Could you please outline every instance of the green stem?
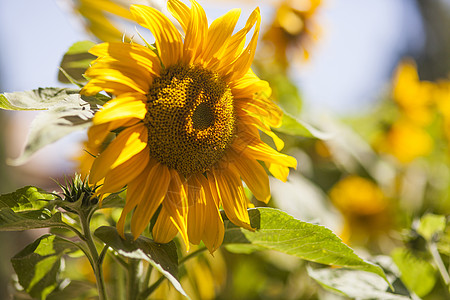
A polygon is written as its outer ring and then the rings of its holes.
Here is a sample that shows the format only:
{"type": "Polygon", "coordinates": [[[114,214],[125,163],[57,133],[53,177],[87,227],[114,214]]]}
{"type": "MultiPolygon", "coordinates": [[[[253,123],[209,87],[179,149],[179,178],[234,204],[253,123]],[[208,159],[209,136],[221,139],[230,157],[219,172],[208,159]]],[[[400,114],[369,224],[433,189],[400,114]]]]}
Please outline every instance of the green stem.
{"type": "Polygon", "coordinates": [[[138,299],[139,291],[139,276],[138,272],[139,268],[139,260],[135,259],[129,259],[128,270],[128,300],[134,300],[138,299]]]}
{"type": "Polygon", "coordinates": [[[205,247],[201,247],[203,248],[200,248],[186,256],[180,259],[178,264],[180,265],[184,263],[188,260],[198,255],[208,249],[205,247]]]}
{"type": "Polygon", "coordinates": [[[139,299],[147,299],[159,286],[166,278],[167,277],[161,276],[158,280],[145,290],[141,293],[139,299]]]}
{"type": "Polygon", "coordinates": [[[85,241],[89,249],[92,259],[91,265],[93,269],[96,279],[99,296],[99,300],[106,300],[107,298],[106,290],[103,273],[102,266],[102,260],[100,260],[89,226],[91,213],[87,215],[80,213],[80,217],[81,227],[84,234],[85,241]]]}
{"type": "Polygon", "coordinates": [[[435,243],[432,242],[428,244],[428,246],[429,250],[437,267],[446,286],[448,292],[450,283],[450,278],[449,274],[446,269],[445,265],[438,251],[437,247],[435,243]]]}

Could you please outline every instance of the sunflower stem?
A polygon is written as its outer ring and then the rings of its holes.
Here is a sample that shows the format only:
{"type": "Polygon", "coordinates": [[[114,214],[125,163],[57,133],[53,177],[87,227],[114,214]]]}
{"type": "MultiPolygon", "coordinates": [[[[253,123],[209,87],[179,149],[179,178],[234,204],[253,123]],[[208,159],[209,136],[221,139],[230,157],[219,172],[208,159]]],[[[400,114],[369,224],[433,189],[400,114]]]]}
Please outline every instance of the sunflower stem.
{"type": "MultiPolygon", "coordinates": [[[[83,212],[79,213],[81,226],[85,240],[84,240],[87,245],[92,258],[91,265],[95,275],[99,297],[99,300],[106,300],[107,296],[102,267],[102,263],[103,259],[100,259],[99,255],[92,236],[89,224],[92,215],[90,211],[86,216],[83,212]]],[[[104,252],[101,256],[104,257],[104,252]]]]}
{"type": "Polygon", "coordinates": [[[188,260],[200,254],[206,250],[208,249],[206,247],[202,247],[184,257],[180,259],[178,264],[180,265],[184,263],[188,260]]]}

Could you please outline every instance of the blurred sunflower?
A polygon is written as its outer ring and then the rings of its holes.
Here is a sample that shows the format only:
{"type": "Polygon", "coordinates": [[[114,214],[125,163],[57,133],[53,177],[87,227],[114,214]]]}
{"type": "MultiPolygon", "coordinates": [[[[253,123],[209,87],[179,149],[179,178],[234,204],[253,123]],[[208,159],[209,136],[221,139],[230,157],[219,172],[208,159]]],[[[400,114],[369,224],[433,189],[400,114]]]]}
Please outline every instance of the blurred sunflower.
{"type": "Polygon", "coordinates": [[[379,234],[385,232],[390,226],[390,219],[387,199],[382,191],[374,182],[356,175],[351,175],[341,180],[334,185],[329,192],[330,198],[335,206],[337,207],[344,217],[344,224],[343,229],[340,235],[344,242],[364,245],[368,239],[375,238],[379,234]]]}
{"type": "Polygon", "coordinates": [[[415,123],[422,126],[426,125],[430,123],[434,114],[431,108],[433,104],[433,83],[426,81],[420,81],[418,74],[416,65],[412,59],[404,59],[398,66],[394,74],[392,96],[394,100],[398,105],[402,111],[402,113],[415,123]]]}
{"type": "Polygon", "coordinates": [[[411,162],[415,159],[430,154],[433,148],[433,139],[426,130],[407,119],[401,119],[394,122],[387,132],[383,133],[375,139],[374,148],[381,153],[387,153],[397,158],[399,162],[406,164],[411,162]]]}
{"type": "Polygon", "coordinates": [[[87,31],[89,31],[102,41],[121,41],[125,35],[117,28],[117,22],[114,21],[114,17],[118,17],[125,20],[133,20],[132,15],[128,8],[131,4],[131,1],[117,0],[77,0],[74,6],[74,10],[80,14],[85,19],[87,31]]]}
{"type": "Polygon", "coordinates": [[[190,242],[197,244],[202,240],[212,253],[222,244],[224,229],[219,207],[223,207],[228,218],[237,225],[251,230],[247,207],[249,202],[245,195],[241,177],[258,200],[266,202],[270,199],[269,181],[265,168],[257,161],[262,161],[276,178],[286,181],[290,167],[296,168],[295,158],[279,153],[284,144],[270,129],[281,125],[281,111],[269,98],[271,90],[267,83],[259,79],[250,68],[254,55],[260,27],[260,9],[253,10],[244,28],[233,34],[241,10],[235,9],[214,21],[209,27],[204,10],[197,2],[191,0],[191,9],[178,0],[170,0],[167,7],[183,28],[185,40],[169,19],[155,8],[139,5],[131,5],[131,13],[138,23],[152,32],[156,41],[156,50],[136,44],[120,43],[106,43],[95,46],[90,52],[98,57],[86,74],[91,79],[81,92],[90,96],[102,91],[115,95],[94,117],[92,126],[87,133],[93,148],[101,144],[110,131],[115,131],[118,135],[94,160],[89,179],[91,184],[105,179],[99,193],[115,192],[128,185],[126,204],[117,225],[119,232],[123,235],[126,216],[135,208],[131,221],[131,231],[135,238],[142,233],[159,207],[160,211],[152,230],[154,240],[163,243],[170,242],[179,231],[188,249],[190,242]],[[273,138],[277,151],[261,141],[259,130],[273,138]],[[246,47],[245,36],[254,28],[251,39],[246,47]]]}
{"type": "Polygon", "coordinates": [[[309,49],[313,41],[316,40],[319,34],[319,28],[315,22],[315,18],[317,14],[317,10],[321,4],[321,0],[282,0],[275,14],[274,20],[262,37],[265,44],[270,44],[274,52],[274,59],[282,68],[287,68],[290,55],[294,55],[303,54],[303,58],[309,58],[309,49]]]}

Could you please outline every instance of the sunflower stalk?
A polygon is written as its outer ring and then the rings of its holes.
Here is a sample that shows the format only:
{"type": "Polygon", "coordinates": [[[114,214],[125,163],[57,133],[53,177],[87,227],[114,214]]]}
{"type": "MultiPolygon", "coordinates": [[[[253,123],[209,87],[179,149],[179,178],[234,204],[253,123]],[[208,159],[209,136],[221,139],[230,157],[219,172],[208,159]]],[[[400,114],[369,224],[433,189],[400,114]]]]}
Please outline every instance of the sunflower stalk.
{"type": "Polygon", "coordinates": [[[92,214],[92,210],[88,210],[87,213],[85,211],[81,211],[79,215],[80,219],[81,228],[85,238],[85,243],[87,244],[91,257],[91,265],[96,279],[98,292],[100,300],[106,300],[107,298],[106,288],[104,278],[102,266],[103,259],[104,255],[103,250],[101,256],[99,256],[93,237],[91,233],[90,226],[89,226],[92,214]]]}

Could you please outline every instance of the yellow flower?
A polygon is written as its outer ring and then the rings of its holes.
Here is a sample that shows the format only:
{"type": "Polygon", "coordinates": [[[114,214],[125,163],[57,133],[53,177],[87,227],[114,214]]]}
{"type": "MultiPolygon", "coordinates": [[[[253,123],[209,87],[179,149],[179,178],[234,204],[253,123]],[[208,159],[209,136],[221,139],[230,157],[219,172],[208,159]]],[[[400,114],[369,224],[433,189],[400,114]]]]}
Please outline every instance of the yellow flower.
{"type": "Polygon", "coordinates": [[[394,81],[394,86],[392,94],[394,100],[399,106],[408,118],[419,125],[426,125],[431,122],[433,115],[430,109],[433,102],[433,83],[425,81],[420,81],[414,61],[406,59],[400,63],[395,72],[394,81]]]}
{"type": "Polygon", "coordinates": [[[433,147],[433,140],[426,130],[407,119],[400,119],[395,122],[386,133],[376,140],[374,146],[377,151],[383,153],[388,153],[394,156],[402,163],[409,163],[419,157],[428,155],[431,151],[433,147]]]}
{"type": "Polygon", "coordinates": [[[304,58],[308,58],[310,46],[313,40],[317,39],[319,29],[314,20],[317,10],[321,3],[321,0],[283,0],[278,8],[273,22],[263,36],[263,41],[272,45],[276,62],[285,68],[288,66],[289,54],[295,55],[302,54],[304,58]]]}
{"type": "Polygon", "coordinates": [[[142,45],[122,43],[106,43],[95,46],[90,52],[99,57],[86,73],[91,79],[83,89],[83,93],[90,95],[103,91],[116,95],[94,117],[92,126],[88,132],[89,142],[99,146],[110,131],[118,132],[117,136],[94,161],[89,178],[92,184],[104,179],[104,185],[99,189],[99,193],[115,192],[127,184],[128,188],[126,204],[117,225],[119,232],[123,235],[126,216],[135,208],[131,221],[131,231],[136,239],[144,230],[159,207],[160,211],[152,230],[154,241],[168,243],[179,232],[188,248],[190,242],[197,244],[202,240],[212,253],[223,241],[224,228],[219,209],[222,206],[228,218],[237,225],[251,230],[247,208],[249,201],[245,195],[241,178],[259,201],[267,202],[270,197],[269,180],[260,160],[275,177],[285,181],[290,167],[296,168],[296,160],[273,149],[260,140],[258,129],[272,137],[279,151],[284,144],[270,129],[280,125],[282,113],[278,107],[268,99],[270,88],[266,82],[259,79],[250,68],[254,55],[260,27],[260,9],[253,10],[244,28],[232,34],[241,11],[236,8],[208,25],[204,9],[196,2],[191,0],[191,9],[178,0],[170,0],[167,7],[184,29],[184,38],[166,16],[154,8],[134,4],[130,11],[139,24],[149,29],[155,37],[157,53],[142,45]],[[253,35],[246,47],[245,36],[254,27],[253,35]]]}

